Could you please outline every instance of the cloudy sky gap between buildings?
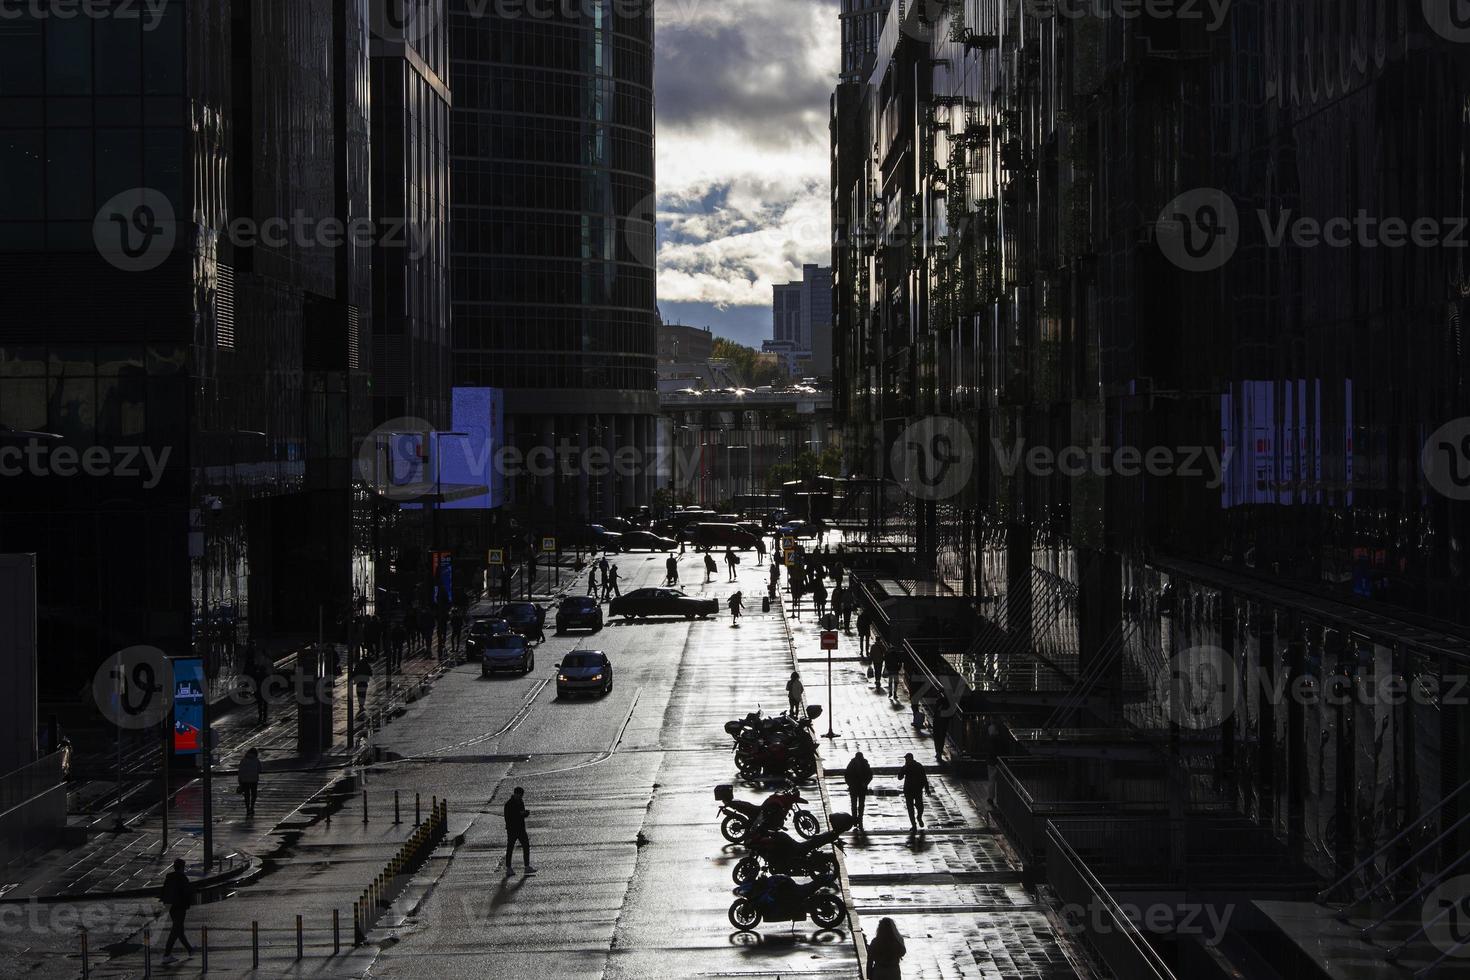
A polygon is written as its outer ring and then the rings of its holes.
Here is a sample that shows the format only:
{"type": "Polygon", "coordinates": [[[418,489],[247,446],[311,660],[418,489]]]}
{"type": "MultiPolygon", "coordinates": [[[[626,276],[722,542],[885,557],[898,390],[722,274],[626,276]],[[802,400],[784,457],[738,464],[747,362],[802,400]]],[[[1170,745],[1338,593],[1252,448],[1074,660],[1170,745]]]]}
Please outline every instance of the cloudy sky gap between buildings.
{"type": "Polygon", "coordinates": [[[657,6],[657,154],[659,201],[659,302],[666,320],[711,327],[715,333],[756,347],[770,333],[771,284],[800,278],[802,263],[830,264],[828,104],[841,65],[837,0],[662,0],[657,6]]]}

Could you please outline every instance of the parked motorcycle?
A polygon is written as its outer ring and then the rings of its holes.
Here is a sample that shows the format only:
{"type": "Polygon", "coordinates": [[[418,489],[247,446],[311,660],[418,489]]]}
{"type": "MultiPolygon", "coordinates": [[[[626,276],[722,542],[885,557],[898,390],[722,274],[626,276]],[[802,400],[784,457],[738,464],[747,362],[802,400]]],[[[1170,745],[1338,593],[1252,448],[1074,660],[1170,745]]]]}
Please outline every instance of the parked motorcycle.
{"type": "Polygon", "coordinates": [[[736,897],[729,910],[728,917],[733,927],[743,932],[754,931],[764,921],[803,921],[809,916],[816,925],[823,929],[836,929],[847,916],[847,908],[838,890],[835,875],[824,874],[815,877],[805,885],[797,884],[790,876],[774,875],[743,884],[734,889],[736,897]]]}
{"type": "Polygon", "coordinates": [[[733,799],[733,787],[727,784],[715,787],[715,797],[721,804],[720,815],[723,819],[721,829],[723,836],[732,843],[743,844],[752,832],[759,834],[782,830],[789,818],[797,834],[806,840],[820,833],[820,823],[815,814],[800,805],[808,802],[797,792],[773,793],[761,805],[733,799]]]}
{"type": "Polygon", "coordinates": [[[754,779],[764,774],[784,777],[798,783],[811,779],[816,774],[817,762],[815,748],[794,741],[772,740],[772,741],[743,747],[735,756],[737,770],[743,778],[754,779]]]}
{"type": "Polygon", "coordinates": [[[825,849],[831,844],[841,845],[840,837],[855,825],[855,819],[850,814],[834,813],[831,818],[832,830],[804,842],[799,842],[786,833],[778,831],[756,838],[748,837],[746,845],[750,852],[736,864],[731,876],[737,884],[751,883],[766,873],[778,875],[815,876],[837,873],[836,856],[825,849]]]}
{"type": "Polygon", "coordinates": [[[795,735],[805,731],[810,734],[812,722],[822,714],[822,707],[818,705],[808,706],[806,719],[797,720],[785,714],[768,717],[759,709],[743,718],[729,721],[724,726],[725,731],[733,737],[737,744],[751,739],[766,740],[770,738],[795,735]]]}

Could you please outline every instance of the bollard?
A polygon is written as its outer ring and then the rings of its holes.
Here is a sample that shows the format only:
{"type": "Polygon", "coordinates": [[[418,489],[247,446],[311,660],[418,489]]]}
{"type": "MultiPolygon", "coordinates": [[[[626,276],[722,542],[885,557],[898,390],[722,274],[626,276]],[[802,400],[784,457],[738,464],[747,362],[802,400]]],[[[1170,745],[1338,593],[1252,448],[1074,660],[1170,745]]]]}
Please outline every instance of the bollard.
{"type": "Polygon", "coordinates": [[[296,917],[296,958],[299,962],[303,957],[304,953],[303,932],[303,922],[302,915],[298,914],[296,917]]]}
{"type": "Polygon", "coordinates": [[[89,976],[89,949],[88,934],[86,928],[80,929],[80,940],[82,967],[82,974],[83,980],[88,980],[89,976]]]}
{"type": "Polygon", "coordinates": [[[201,926],[201,973],[208,973],[209,967],[209,945],[208,926],[201,926]]]}
{"type": "Polygon", "coordinates": [[[252,921],[251,928],[252,958],[252,968],[258,969],[259,965],[259,930],[258,921],[252,921]]]}
{"type": "Polygon", "coordinates": [[[144,978],[151,977],[152,954],[151,935],[151,927],[144,926],[144,978]]]}
{"type": "Polygon", "coordinates": [[[334,907],[332,915],[333,942],[334,956],[339,955],[341,950],[340,937],[340,929],[339,910],[334,907]]]}
{"type": "Polygon", "coordinates": [[[399,790],[395,789],[394,792],[394,824],[397,825],[401,823],[400,814],[399,790]]]}
{"type": "Polygon", "coordinates": [[[415,795],[415,825],[421,824],[420,794],[416,792],[415,795]]]}
{"type": "Polygon", "coordinates": [[[362,790],[363,825],[367,825],[369,821],[368,814],[368,797],[367,790],[362,790]]]}

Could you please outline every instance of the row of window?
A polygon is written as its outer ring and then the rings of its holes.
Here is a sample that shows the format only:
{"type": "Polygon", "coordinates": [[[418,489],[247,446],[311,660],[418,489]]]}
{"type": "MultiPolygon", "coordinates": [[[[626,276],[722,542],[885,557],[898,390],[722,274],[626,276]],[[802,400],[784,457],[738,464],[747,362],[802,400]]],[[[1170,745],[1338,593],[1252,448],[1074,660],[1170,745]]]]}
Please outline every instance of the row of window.
{"type": "Polygon", "coordinates": [[[548,351],[636,355],[651,356],[651,328],[650,324],[618,325],[599,315],[595,323],[570,317],[557,318],[542,316],[530,320],[502,314],[495,316],[464,316],[456,318],[454,329],[454,346],[457,350],[548,351]]]}
{"type": "Polygon", "coordinates": [[[652,311],[655,307],[655,276],[652,269],[641,266],[608,262],[553,261],[544,259],[455,257],[452,274],[456,301],[468,302],[545,303],[620,307],[652,311]]]}
{"type": "Polygon", "coordinates": [[[456,110],[479,109],[512,111],[538,117],[567,117],[630,125],[651,132],[653,127],[653,94],[649,88],[636,86],[627,80],[469,62],[456,64],[452,83],[456,110]]]}
{"type": "Polygon", "coordinates": [[[649,133],[618,126],[571,120],[539,120],[532,116],[455,113],[453,129],[453,152],[456,157],[487,158],[544,162],[606,168],[645,174],[653,174],[654,156],[649,133]]]}
{"type": "Polygon", "coordinates": [[[87,96],[94,93],[110,95],[182,95],[184,83],[183,2],[132,4],[133,17],[100,16],[48,17],[38,20],[20,18],[36,5],[6,2],[0,25],[0,93],[11,95],[87,96]]]}
{"type": "Polygon", "coordinates": [[[538,69],[588,73],[611,76],[648,88],[653,86],[653,55],[651,41],[632,39],[620,34],[566,26],[517,24],[512,22],[498,25],[495,30],[472,29],[468,26],[450,31],[453,64],[476,61],[523,65],[538,69]]]}
{"type": "Polygon", "coordinates": [[[518,389],[544,389],[553,388],[651,390],[656,387],[656,372],[649,362],[646,366],[642,359],[606,357],[591,365],[586,358],[536,355],[480,354],[457,352],[455,356],[455,379],[460,384],[518,389]]]}

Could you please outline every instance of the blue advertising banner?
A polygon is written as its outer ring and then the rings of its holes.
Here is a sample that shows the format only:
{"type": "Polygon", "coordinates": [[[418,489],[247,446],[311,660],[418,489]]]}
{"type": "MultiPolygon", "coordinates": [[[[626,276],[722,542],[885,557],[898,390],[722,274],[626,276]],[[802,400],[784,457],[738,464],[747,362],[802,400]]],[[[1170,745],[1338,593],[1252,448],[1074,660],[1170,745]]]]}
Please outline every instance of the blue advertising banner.
{"type": "Polygon", "coordinates": [[[175,754],[186,755],[198,754],[202,745],[201,738],[204,722],[205,690],[204,661],[199,658],[176,658],[171,661],[173,669],[173,700],[174,732],[173,747],[175,754]]]}

